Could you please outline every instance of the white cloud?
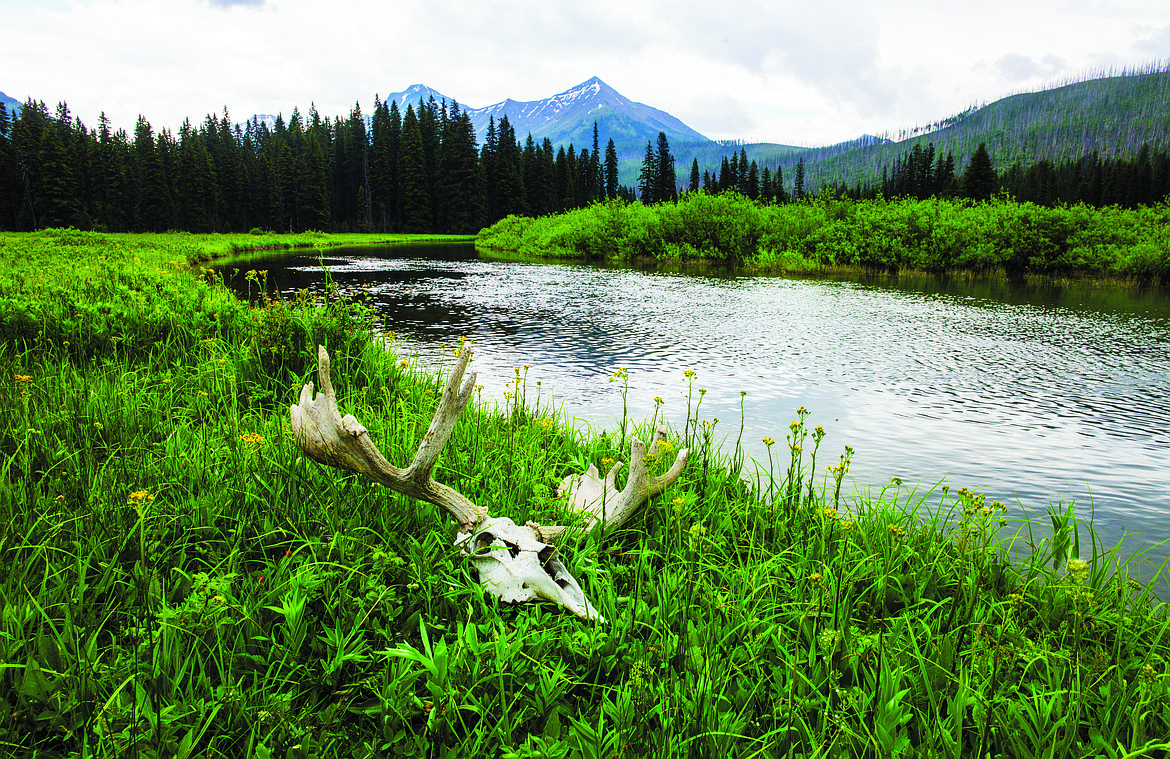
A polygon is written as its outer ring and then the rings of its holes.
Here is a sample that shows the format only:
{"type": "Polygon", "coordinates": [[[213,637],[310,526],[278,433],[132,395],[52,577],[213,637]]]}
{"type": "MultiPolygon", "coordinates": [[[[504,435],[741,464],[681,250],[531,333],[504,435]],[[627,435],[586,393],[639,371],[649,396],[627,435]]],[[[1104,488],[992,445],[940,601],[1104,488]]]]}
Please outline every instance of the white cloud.
{"type": "Polygon", "coordinates": [[[1062,58],[1049,54],[1039,61],[1035,60],[1030,56],[1017,53],[1011,53],[1002,57],[995,62],[994,67],[1002,80],[1011,83],[1023,82],[1043,78],[1052,79],[1066,72],[1067,64],[1062,58]]]}
{"type": "Polygon", "coordinates": [[[62,99],[89,125],[105,110],[116,125],[130,127],[141,112],[158,128],[171,128],[227,107],[235,118],[315,106],[324,115],[346,115],[358,100],[367,113],[375,98],[420,81],[473,106],[546,97],[596,75],[632,99],[672,112],[707,136],[823,144],[932,121],[982,101],[1105,65],[1130,65],[1170,54],[1170,8],[1160,1],[1119,3],[987,0],[979,5],[943,6],[923,0],[797,1],[613,0],[568,4],[534,0],[432,0],[427,3],[294,0],[63,0],[2,0],[6,42],[0,49],[0,89],[21,100],[30,95],[54,105],[62,99]]]}

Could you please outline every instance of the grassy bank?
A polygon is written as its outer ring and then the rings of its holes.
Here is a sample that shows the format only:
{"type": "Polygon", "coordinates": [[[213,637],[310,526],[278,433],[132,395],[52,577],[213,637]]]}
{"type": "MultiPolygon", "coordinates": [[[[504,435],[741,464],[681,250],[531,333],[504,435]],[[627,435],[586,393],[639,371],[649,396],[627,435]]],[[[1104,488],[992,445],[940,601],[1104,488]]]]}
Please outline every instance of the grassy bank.
{"type": "MultiPolygon", "coordinates": [[[[241,305],[206,271],[177,264],[171,236],[74,239],[73,235],[1,236],[0,451],[0,754],[31,757],[670,756],[1170,756],[1170,617],[1082,529],[1078,560],[1072,551],[1075,519],[1058,513],[1056,535],[1022,560],[1009,561],[1000,507],[967,490],[849,492],[849,451],[820,450],[824,430],[806,428],[802,411],[768,443],[769,460],[754,465],[713,448],[714,424],[696,417],[674,440],[694,451],[681,481],[602,545],[580,536],[562,546],[567,563],[609,625],[587,624],[553,606],[502,606],[484,595],[452,544],[454,529],[437,509],[305,459],[290,438],[287,408],[315,367],[312,345],[327,342],[341,407],[359,416],[392,463],[405,463],[430,421],[443,376],[410,357],[392,355],[370,336],[367,309],[333,299],[241,305]],[[35,256],[41,276],[7,274],[35,256]]],[[[561,477],[628,457],[620,438],[650,425],[585,436],[534,404],[522,371],[504,409],[472,400],[440,461],[437,476],[496,514],[548,523],[570,521],[552,494],[561,477]]],[[[684,391],[698,380],[678,370],[684,391]]]]}
{"type": "Polygon", "coordinates": [[[713,259],[774,270],[805,271],[844,266],[887,271],[905,269],[1123,278],[1151,282],[1167,281],[1170,270],[1170,205],[1133,210],[1079,206],[1049,208],[1002,198],[984,203],[939,198],[856,201],[826,193],[803,202],[779,205],[759,204],[732,192],[715,195],[699,192],[686,195],[676,202],[650,206],[617,200],[562,214],[537,218],[509,217],[478,233],[477,245],[531,255],[610,260],[656,259],[661,260],[713,259]]]}

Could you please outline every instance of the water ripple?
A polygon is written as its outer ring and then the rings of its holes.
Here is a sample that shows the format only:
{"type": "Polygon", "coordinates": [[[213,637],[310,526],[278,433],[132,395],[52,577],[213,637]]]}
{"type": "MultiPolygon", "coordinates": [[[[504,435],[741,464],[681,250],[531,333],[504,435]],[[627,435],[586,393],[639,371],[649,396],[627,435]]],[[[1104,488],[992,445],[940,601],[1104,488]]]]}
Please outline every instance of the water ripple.
{"type": "MultiPolygon", "coordinates": [[[[327,262],[333,279],[345,292],[365,291],[407,348],[426,354],[465,335],[477,341],[476,367],[487,390],[499,395],[521,365],[529,365],[528,377],[573,415],[604,427],[621,417],[621,398],[609,377],[620,366],[630,370],[629,408],[636,418],[650,415],[655,395],[664,398],[667,417],[681,429],[687,410],[683,369],[697,371],[692,404],[700,387],[708,388],[701,411],[735,442],[743,403],[744,440],[757,460],[767,461],[761,437],[782,438],[799,405],[813,410],[811,424],[825,424],[830,458],[847,442],[857,450],[853,471],[859,483],[881,484],[893,476],[930,485],[948,476],[958,485],[987,489],[989,496],[1037,511],[1062,499],[1094,504],[1096,526],[1109,546],[1130,530],[1144,531],[1125,545],[1143,548],[1170,535],[1170,305],[1164,295],[1110,295],[993,283],[977,285],[931,280],[917,282],[804,280],[775,277],[715,277],[560,264],[539,265],[481,260],[468,247],[334,251],[327,262]]],[[[321,264],[313,257],[291,257],[284,263],[265,260],[270,279],[284,292],[322,288],[321,264]]]]}

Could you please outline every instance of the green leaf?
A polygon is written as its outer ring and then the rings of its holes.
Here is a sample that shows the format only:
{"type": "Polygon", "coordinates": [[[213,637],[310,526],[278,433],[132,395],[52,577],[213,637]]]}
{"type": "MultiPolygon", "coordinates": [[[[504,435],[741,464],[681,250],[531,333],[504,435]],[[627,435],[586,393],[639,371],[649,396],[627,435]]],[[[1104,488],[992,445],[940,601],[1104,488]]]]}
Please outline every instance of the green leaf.
{"type": "Polygon", "coordinates": [[[44,700],[55,690],[55,686],[51,684],[44,674],[40,666],[36,660],[30,657],[21,681],[20,692],[28,698],[40,701],[44,700]]]}

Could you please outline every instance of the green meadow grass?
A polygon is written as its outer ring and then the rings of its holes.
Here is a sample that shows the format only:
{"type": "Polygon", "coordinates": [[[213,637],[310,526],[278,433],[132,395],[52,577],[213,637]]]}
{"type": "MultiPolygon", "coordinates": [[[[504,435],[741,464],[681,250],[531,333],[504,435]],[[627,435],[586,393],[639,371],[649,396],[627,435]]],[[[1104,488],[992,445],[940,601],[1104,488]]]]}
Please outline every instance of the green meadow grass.
{"type": "MultiPolygon", "coordinates": [[[[1050,537],[1023,552],[1000,535],[1031,527],[1004,520],[1001,507],[966,489],[853,489],[847,473],[853,450],[828,451],[801,409],[758,463],[714,446],[715,424],[701,418],[701,390],[672,446],[693,451],[680,481],[604,542],[577,535],[560,546],[568,565],[608,624],[592,624],[546,604],[502,605],[484,594],[454,545],[455,528],[440,510],[301,456],[289,430],[288,407],[315,370],[314,345],[327,344],[342,412],[355,413],[392,463],[406,464],[429,424],[451,356],[400,355],[386,349],[366,306],[334,297],[242,304],[205,268],[188,264],[237,245],[229,239],[182,235],[128,236],[52,231],[0,237],[0,639],[0,755],[19,757],[475,757],[1170,756],[1170,620],[1151,583],[1139,584],[1118,550],[1100,545],[1063,506],[1043,518],[1050,537]]],[[[654,420],[583,433],[537,402],[519,370],[502,407],[474,395],[440,461],[435,475],[497,514],[549,524],[573,522],[554,495],[567,474],[627,459],[630,435],[650,438],[654,420]]],[[[697,380],[679,371],[685,390],[697,380]]]]}

